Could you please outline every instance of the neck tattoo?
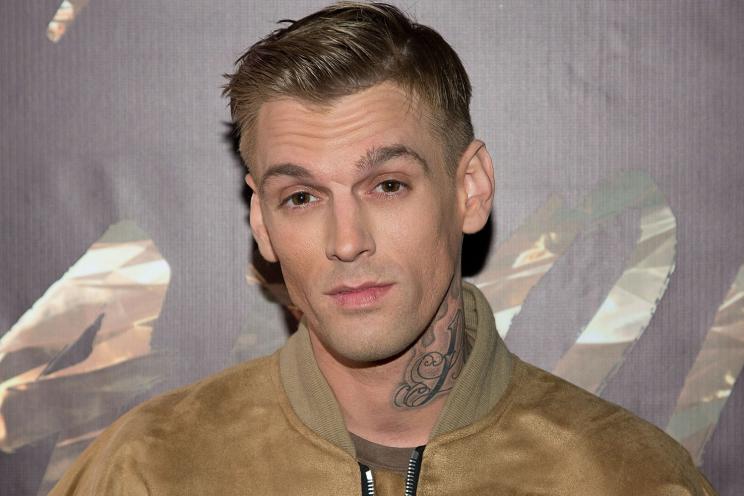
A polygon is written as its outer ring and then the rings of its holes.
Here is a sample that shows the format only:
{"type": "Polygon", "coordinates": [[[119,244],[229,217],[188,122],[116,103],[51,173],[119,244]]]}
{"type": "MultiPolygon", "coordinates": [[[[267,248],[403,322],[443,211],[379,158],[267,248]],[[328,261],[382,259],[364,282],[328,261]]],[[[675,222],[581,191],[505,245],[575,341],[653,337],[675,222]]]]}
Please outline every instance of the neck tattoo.
{"type": "Polygon", "coordinates": [[[412,408],[424,406],[439,395],[449,391],[463,368],[469,352],[469,343],[465,337],[462,306],[460,295],[460,282],[458,278],[453,280],[449,291],[432,322],[419,341],[411,350],[411,356],[401,383],[394,392],[393,403],[397,408],[412,408]],[[449,309],[451,304],[453,312],[449,309]]]}

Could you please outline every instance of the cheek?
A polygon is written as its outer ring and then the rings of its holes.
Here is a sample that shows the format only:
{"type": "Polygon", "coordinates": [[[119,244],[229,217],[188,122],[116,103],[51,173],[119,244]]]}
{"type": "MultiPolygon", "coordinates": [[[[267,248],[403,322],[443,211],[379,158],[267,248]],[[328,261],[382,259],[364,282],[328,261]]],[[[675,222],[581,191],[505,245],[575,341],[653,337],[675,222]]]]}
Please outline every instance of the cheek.
{"type": "Polygon", "coordinates": [[[272,243],[272,247],[280,265],[286,284],[291,296],[295,299],[299,293],[305,293],[302,289],[303,281],[313,279],[312,275],[315,271],[312,263],[318,259],[317,248],[313,245],[317,243],[317,234],[314,236],[311,228],[305,223],[284,223],[272,222],[267,228],[272,243]]]}
{"type": "Polygon", "coordinates": [[[398,260],[426,285],[436,273],[448,274],[448,270],[441,270],[455,264],[458,252],[459,233],[454,212],[447,208],[449,204],[434,200],[428,201],[414,202],[388,215],[384,222],[385,234],[376,238],[388,245],[385,251],[398,260]]]}

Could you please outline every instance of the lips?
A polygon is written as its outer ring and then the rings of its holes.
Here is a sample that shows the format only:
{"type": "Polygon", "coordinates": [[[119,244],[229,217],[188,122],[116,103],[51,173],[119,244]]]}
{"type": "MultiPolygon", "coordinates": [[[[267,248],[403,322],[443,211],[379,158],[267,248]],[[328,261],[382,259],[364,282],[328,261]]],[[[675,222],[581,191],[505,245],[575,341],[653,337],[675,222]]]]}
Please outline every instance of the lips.
{"type": "Polygon", "coordinates": [[[385,296],[392,287],[394,283],[366,282],[359,285],[353,286],[340,285],[334,288],[326,294],[332,298],[337,305],[347,308],[363,308],[372,306],[385,296]]]}

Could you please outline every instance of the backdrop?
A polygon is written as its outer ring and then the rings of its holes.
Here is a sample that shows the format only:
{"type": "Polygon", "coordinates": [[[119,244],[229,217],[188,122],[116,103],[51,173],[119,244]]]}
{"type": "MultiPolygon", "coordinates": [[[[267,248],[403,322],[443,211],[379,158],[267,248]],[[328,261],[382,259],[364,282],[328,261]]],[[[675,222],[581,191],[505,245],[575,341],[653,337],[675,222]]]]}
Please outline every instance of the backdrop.
{"type": "MultiPolygon", "coordinates": [[[[495,158],[497,191],[491,225],[484,233],[466,241],[465,272],[491,300],[500,330],[513,352],[639,414],[682,442],[719,492],[732,496],[744,493],[744,436],[740,422],[744,409],[744,227],[744,54],[744,4],[737,1],[399,1],[398,5],[441,33],[456,48],[472,78],[474,127],[495,158]]],[[[9,0],[0,4],[0,284],[0,494],[44,495],[81,450],[117,416],[148,397],[276,349],[288,337],[292,320],[274,268],[261,263],[251,241],[242,166],[235,154],[226,102],[220,95],[223,75],[246,48],[276,27],[276,20],[300,17],[326,4],[321,1],[219,1],[9,0]]]]}

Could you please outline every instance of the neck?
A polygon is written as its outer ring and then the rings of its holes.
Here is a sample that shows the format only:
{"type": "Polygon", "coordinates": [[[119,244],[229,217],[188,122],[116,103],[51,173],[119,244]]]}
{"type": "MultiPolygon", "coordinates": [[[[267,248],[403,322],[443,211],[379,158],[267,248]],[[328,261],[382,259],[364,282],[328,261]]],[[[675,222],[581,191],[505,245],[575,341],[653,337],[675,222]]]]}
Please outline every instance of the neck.
{"type": "Polygon", "coordinates": [[[399,355],[383,362],[351,367],[336,360],[311,332],[310,338],[319,367],[338,400],[348,430],[360,437],[379,444],[394,447],[410,447],[425,444],[438,418],[446,399],[466,361],[469,349],[464,329],[461,290],[462,280],[458,269],[454,274],[448,290],[431,322],[408,349],[399,355]]]}

